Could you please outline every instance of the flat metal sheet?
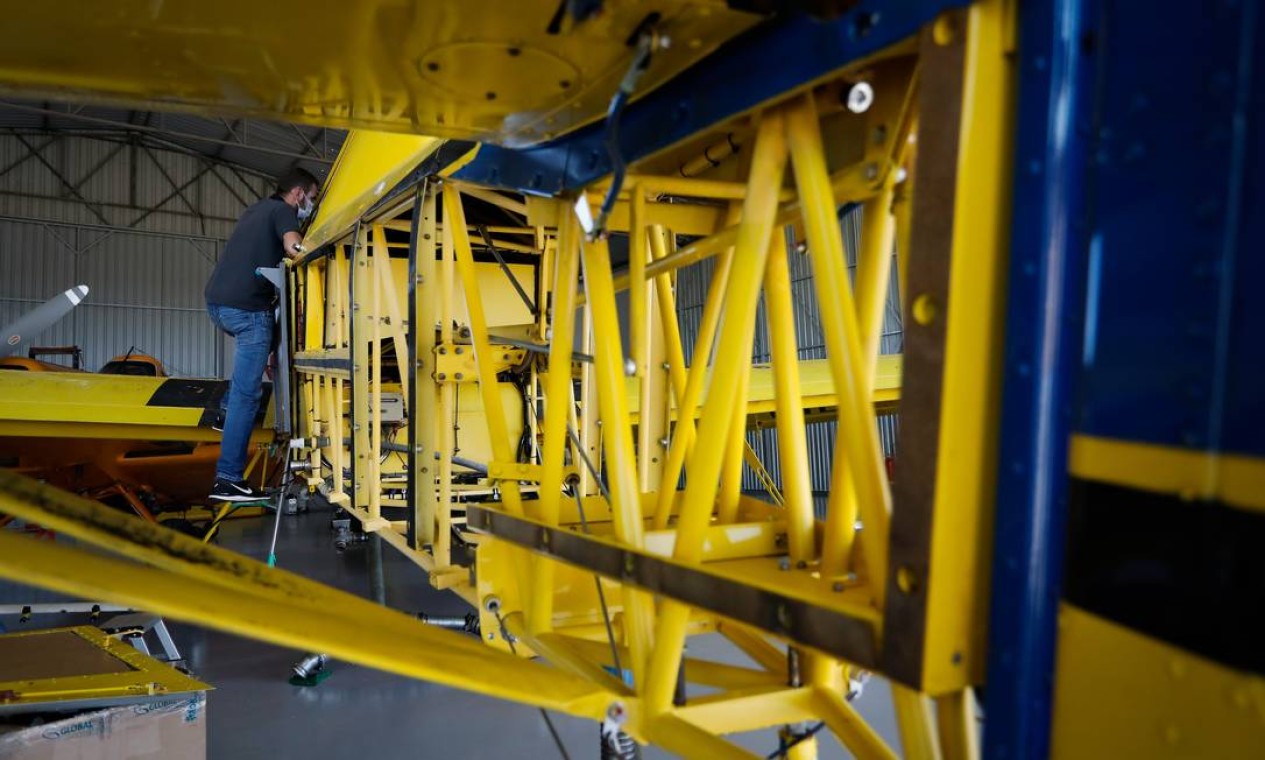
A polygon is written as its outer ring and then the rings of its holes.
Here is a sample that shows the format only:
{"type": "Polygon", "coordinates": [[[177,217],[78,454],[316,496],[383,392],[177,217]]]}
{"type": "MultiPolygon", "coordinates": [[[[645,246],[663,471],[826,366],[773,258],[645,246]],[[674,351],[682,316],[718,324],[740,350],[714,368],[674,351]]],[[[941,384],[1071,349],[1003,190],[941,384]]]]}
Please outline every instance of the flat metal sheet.
{"type": "Polygon", "coordinates": [[[0,635],[0,715],[30,712],[66,711],[167,699],[174,695],[208,690],[212,687],[187,675],[91,625],[28,631],[0,635]]]}

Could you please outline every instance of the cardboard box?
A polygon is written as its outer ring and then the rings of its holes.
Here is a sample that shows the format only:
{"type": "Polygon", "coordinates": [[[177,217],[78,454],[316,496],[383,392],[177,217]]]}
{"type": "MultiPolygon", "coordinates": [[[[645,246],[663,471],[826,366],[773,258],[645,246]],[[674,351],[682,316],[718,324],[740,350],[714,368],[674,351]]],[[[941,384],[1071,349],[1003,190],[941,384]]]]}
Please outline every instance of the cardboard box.
{"type": "Polygon", "coordinates": [[[0,725],[0,760],[200,760],[206,758],[206,694],[200,692],[175,698],[102,709],[33,727],[7,732],[0,725]]]}

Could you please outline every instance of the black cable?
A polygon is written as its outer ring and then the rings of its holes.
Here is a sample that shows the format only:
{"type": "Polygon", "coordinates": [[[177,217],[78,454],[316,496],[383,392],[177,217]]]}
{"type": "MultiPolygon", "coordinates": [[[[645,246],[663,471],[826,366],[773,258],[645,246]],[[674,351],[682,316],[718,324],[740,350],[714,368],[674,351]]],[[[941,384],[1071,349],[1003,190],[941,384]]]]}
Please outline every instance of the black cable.
{"type": "Polygon", "coordinates": [[[552,720],[547,711],[543,708],[539,708],[541,714],[549,731],[552,736],[559,751],[564,760],[570,760],[569,754],[552,720]]]}
{"type": "Polygon", "coordinates": [[[781,742],[778,749],[766,756],[766,760],[775,760],[778,758],[785,758],[790,749],[807,740],[814,736],[824,728],[825,722],[819,722],[805,732],[789,742],[781,742]]]}
{"type": "Polygon", "coordinates": [[[603,497],[610,503],[611,497],[607,488],[595,466],[584,451],[580,441],[574,429],[568,424],[568,434],[577,452],[588,470],[595,480],[603,497]]]}
{"type": "MultiPolygon", "coordinates": [[[[593,576],[613,659],[613,664],[616,670],[618,679],[623,682],[623,670],[611,622],[607,604],[600,578],[596,573],[593,576]]],[[[582,498],[577,485],[572,485],[572,492],[576,502],[583,531],[586,535],[590,533],[583,506],[582,498]]]]}
{"type": "Polygon", "coordinates": [[[641,34],[635,55],[625,76],[609,105],[606,117],[606,129],[604,137],[604,146],[612,165],[612,180],[589,235],[593,240],[604,233],[606,222],[615,205],[626,175],[626,165],[620,149],[619,138],[621,117],[640,78],[648,67],[656,41],[654,33],[648,30],[641,34]]]}
{"type": "Polygon", "coordinates": [[[477,229],[485,245],[495,258],[501,270],[509,280],[515,290],[532,315],[536,317],[538,313],[535,305],[511,270],[499,250],[494,244],[485,225],[478,225],[477,229]]]}
{"type": "MultiPolygon", "coordinates": [[[[613,658],[613,665],[620,681],[624,682],[622,666],[604,592],[599,575],[595,573],[593,576],[605,627],[613,658]]],[[[601,480],[592,463],[581,449],[580,442],[569,422],[566,427],[575,450],[581,457],[609,503],[609,494],[601,480]]],[[[581,495],[577,484],[573,483],[570,487],[573,497],[575,498],[583,532],[587,535],[591,533],[587,521],[581,495]]]]}
{"type": "MultiPolygon", "coordinates": [[[[564,760],[570,760],[570,756],[547,711],[543,708],[538,708],[559,751],[564,760]]],[[[498,608],[489,610],[496,617],[502,637],[506,642],[512,654],[517,655],[514,639],[508,632],[503,618],[498,608]]]]}

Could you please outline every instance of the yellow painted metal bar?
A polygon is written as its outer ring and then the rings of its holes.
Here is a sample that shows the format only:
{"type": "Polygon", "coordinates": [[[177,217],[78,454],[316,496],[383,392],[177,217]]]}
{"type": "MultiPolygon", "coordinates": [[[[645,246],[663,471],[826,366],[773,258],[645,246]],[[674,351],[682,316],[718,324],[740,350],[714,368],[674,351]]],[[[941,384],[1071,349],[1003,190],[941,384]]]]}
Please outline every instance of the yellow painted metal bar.
{"type": "Polygon", "coordinates": [[[976,719],[975,700],[970,688],[937,697],[935,701],[938,732],[944,760],[976,760],[980,757],[979,734],[979,726],[976,719]]]}
{"type": "MultiPolygon", "coordinates": [[[[655,197],[663,195],[704,199],[727,200],[743,200],[748,187],[743,182],[665,175],[636,175],[630,174],[625,177],[625,191],[621,193],[621,198],[626,195],[631,196],[631,184],[639,184],[648,196],[655,197]]],[[[601,182],[591,187],[590,192],[603,193],[609,188],[609,182],[601,182]]],[[[793,201],[794,193],[789,190],[780,190],[779,201],[793,201]]]]}
{"type": "MultiPolygon", "coordinates": [[[[538,519],[549,525],[557,525],[563,482],[563,472],[568,441],[569,415],[573,412],[572,361],[575,326],[575,306],[580,262],[578,226],[570,215],[566,213],[560,224],[553,291],[553,329],[545,387],[544,441],[543,446],[538,519]]],[[[553,602],[553,561],[534,557],[536,565],[527,618],[531,631],[545,630],[551,622],[553,602]]]]}
{"type": "Polygon", "coordinates": [[[409,374],[406,366],[408,354],[404,325],[406,321],[406,314],[402,311],[395,285],[389,253],[387,249],[385,229],[380,225],[375,225],[373,229],[373,247],[374,267],[378,280],[380,313],[376,316],[386,328],[392,340],[399,368],[399,381],[406,411],[409,397],[409,374]]]}
{"type": "Polygon", "coordinates": [[[895,712],[900,733],[902,750],[907,760],[938,760],[941,756],[938,736],[935,730],[931,698],[893,681],[891,688],[895,712]]]}
{"type": "MultiPolygon", "coordinates": [[[[325,341],[319,348],[341,348],[344,344],[342,333],[343,322],[345,315],[343,304],[344,303],[345,289],[341,282],[343,251],[344,245],[335,245],[331,256],[326,259],[323,267],[325,282],[325,341]]],[[[308,350],[315,350],[318,346],[307,346],[308,350]]]]}
{"type": "Polygon", "coordinates": [[[349,416],[354,447],[353,478],[351,498],[354,506],[365,508],[369,503],[370,459],[376,460],[377,453],[370,450],[369,346],[370,329],[369,318],[370,286],[373,282],[368,267],[367,229],[362,227],[357,230],[351,249],[349,274],[352,291],[349,319],[352,325],[347,334],[351,340],[352,377],[351,386],[351,412],[349,416]]]}
{"type": "Polygon", "coordinates": [[[624,683],[609,672],[600,664],[586,657],[582,649],[572,646],[573,638],[550,633],[535,633],[527,626],[521,614],[514,612],[503,618],[507,633],[526,644],[532,651],[562,669],[595,684],[612,693],[623,696],[629,696],[633,693],[624,683]]]}
{"type": "Polygon", "coordinates": [[[784,497],[774,481],[771,474],[747,441],[743,440],[741,455],[744,462],[753,472],[771,499],[773,503],[780,507],[785,507],[784,497]]]}
{"type": "MultiPolygon", "coordinates": [[[[367,374],[369,381],[369,437],[371,449],[367,461],[370,469],[366,484],[368,490],[368,511],[372,520],[364,527],[373,532],[387,526],[381,519],[382,493],[381,469],[382,433],[381,409],[382,389],[382,277],[377,270],[378,260],[376,248],[372,255],[366,255],[366,274],[370,277],[369,292],[369,312],[366,318],[371,327],[369,332],[371,365],[367,374]]],[[[385,232],[380,228],[372,230],[375,243],[385,232]]]]}
{"type": "MultiPolygon", "coordinates": [[[[464,194],[523,216],[527,216],[528,212],[527,205],[522,201],[516,200],[496,191],[466,183],[449,181],[448,187],[455,188],[464,194]]],[[[467,236],[469,228],[465,226],[463,217],[462,229],[467,236]]]]}
{"type": "MultiPolygon", "coordinates": [[[[514,461],[502,400],[499,394],[491,346],[488,340],[488,331],[478,279],[472,255],[460,193],[450,186],[443,193],[444,215],[450,223],[445,225],[445,239],[451,236],[456,267],[463,284],[471,330],[471,339],[478,367],[479,381],[494,457],[497,461],[508,462],[514,461]]],[[[503,504],[511,514],[522,516],[524,511],[517,481],[506,480],[501,482],[503,504]]]]}
{"type": "Polygon", "coordinates": [[[299,603],[291,594],[264,585],[283,572],[242,557],[235,562],[250,574],[256,593],[242,593],[243,578],[228,583],[206,582],[207,569],[191,577],[90,552],[0,531],[0,576],[80,597],[131,605],[162,615],[289,647],[326,652],[336,658],[403,675],[556,710],[581,717],[600,719],[612,700],[612,695],[581,679],[491,650],[458,634],[426,626],[402,614],[379,606],[361,609],[355,596],[328,588],[330,604],[320,609],[299,603]],[[373,637],[364,637],[364,630],[373,630],[373,637]]]}
{"type": "MultiPolygon", "coordinates": [[[[736,224],[731,224],[709,236],[693,242],[661,260],[654,261],[646,267],[645,277],[655,277],[682,268],[719,254],[731,248],[737,239],[738,229],[736,224]]],[[[875,196],[881,188],[867,176],[863,167],[852,166],[829,177],[828,189],[836,203],[865,201],[875,196]]],[[[790,224],[803,216],[802,201],[798,200],[780,205],[774,222],[780,226],[790,224]]],[[[630,285],[629,275],[625,274],[614,279],[615,290],[620,291],[627,289],[630,285]]]]}
{"type": "Polygon", "coordinates": [[[858,313],[858,324],[862,340],[862,356],[866,363],[866,378],[872,379],[880,347],[890,279],[895,229],[891,210],[894,192],[886,187],[884,192],[863,204],[861,240],[862,249],[858,258],[856,280],[856,298],[858,313]]]}
{"type": "Polygon", "coordinates": [[[816,554],[811,478],[808,465],[808,452],[800,386],[798,350],[794,320],[794,301],[790,280],[785,236],[774,231],[769,261],[765,272],[764,287],[775,387],[777,435],[787,527],[787,541],[790,559],[795,562],[813,560],[816,554]]]}
{"type": "Polygon", "coordinates": [[[785,652],[772,644],[759,632],[737,623],[723,620],[717,622],[717,630],[727,639],[741,650],[748,657],[772,674],[778,677],[780,682],[785,683],[787,676],[787,657],[785,652]]]}
{"type": "MultiPolygon", "coordinates": [[[[589,460],[595,464],[601,460],[600,410],[596,398],[595,372],[592,364],[585,362],[580,366],[580,401],[577,413],[578,431],[581,447],[589,460]]],[[[594,355],[594,327],[593,308],[585,302],[582,312],[582,320],[583,352],[594,355]]],[[[600,490],[596,481],[588,471],[588,467],[580,468],[581,488],[586,496],[596,494],[600,490]]]]}
{"type": "Polygon", "coordinates": [[[639,421],[636,440],[638,485],[640,491],[651,491],[659,484],[664,456],[660,452],[659,439],[665,435],[670,402],[666,392],[666,378],[661,366],[651,364],[652,355],[659,355],[657,361],[662,364],[663,339],[655,327],[658,305],[644,273],[649,254],[648,237],[650,233],[646,212],[646,198],[643,189],[634,185],[631,189],[629,240],[631,283],[629,295],[630,351],[635,371],[633,382],[638,392],[639,421]]]}
{"type": "MultiPolygon", "coordinates": [[[[732,267],[724,300],[726,318],[719,334],[709,393],[700,418],[697,436],[704,441],[723,440],[732,428],[733,411],[740,399],[744,376],[750,369],[750,347],[755,327],[755,315],[772,233],[777,191],[786,161],[786,140],[781,132],[783,121],[780,112],[763,116],[757,137],[747,199],[744,204],[738,239],[731,259],[742,259],[742,266],[732,267]]],[[[678,524],[679,535],[675,551],[676,558],[688,561],[697,561],[705,526],[710,515],[725,452],[720,446],[696,447],[690,462],[690,479],[678,524]]],[[[695,367],[690,371],[697,372],[703,367],[695,367]]]]}
{"type": "Polygon", "coordinates": [[[906,179],[894,188],[892,209],[894,219],[899,303],[902,312],[907,311],[907,275],[912,224],[912,195],[914,191],[913,172],[908,170],[906,179]]]}
{"type": "Polygon", "coordinates": [[[647,719],[643,726],[643,732],[648,740],[681,757],[716,758],[746,758],[756,760],[757,756],[693,724],[672,715],[668,714],[647,719]]]}
{"type": "Polygon", "coordinates": [[[440,148],[443,140],[417,135],[405,135],[357,130],[350,133],[341,147],[337,161],[323,190],[320,208],[306,233],[304,242],[308,249],[314,250],[345,235],[372,206],[381,199],[383,190],[392,187],[424,159],[440,148]]]}
{"type": "MultiPolygon", "coordinates": [[[[710,257],[718,255],[732,248],[738,236],[738,226],[734,224],[708,237],[695,241],[663,258],[653,262],[646,267],[645,277],[654,277],[671,272],[710,257]]],[[[630,276],[625,274],[614,279],[614,287],[618,292],[630,288],[630,276]]],[[[788,214],[787,221],[792,217],[788,214]]]]}
{"type": "Polygon", "coordinates": [[[788,749],[786,753],[786,760],[817,760],[818,755],[817,748],[817,741],[816,736],[801,740],[796,744],[788,749]]]}
{"type": "MultiPolygon", "coordinates": [[[[442,567],[449,565],[451,561],[451,516],[453,496],[452,481],[452,459],[455,442],[454,430],[456,386],[451,383],[439,383],[439,403],[438,412],[432,423],[437,428],[436,447],[432,455],[438,454],[438,458],[434,460],[438,469],[437,524],[434,551],[436,565],[442,567]]],[[[451,345],[453,340],[453,300],[455,292],[455,246],[451,230],[444,229],[438,265],[439,280],[437,317],[439,326],[438,344],[451,345]]],[[[435,361],[435,355],[432,351],[431,362],[435,361]]]]}
{"type": "Polygon", "coordinates": [[[717,500],[717,520],[722,523],[730,523],[736,519],[742,481],[744,453],[758,462],[758,458],[746,439],[747,425],[745,400],[749,393],[752,345],[744,344],[737,348],[747,359],[745,372],[740,373],[736,398],[736,406],[730,410],[730,429],[724,440],[724,457],[717,500]]]}
{"type": "MultiPolygon", "coordinates": [[[[893,193],[889,185],[877,196],[864,203],[860,251],[857,256],[856,295],[859,327],[862,344],[862,382],[867,396],[873,394],[890,278],[894,232],[894,221],[890,213],[893,193]]],[[[836,462],[837,471],[832,472],[832,504],[827,508],[837,510],[835,523],[829,529],[821,568],[825,583],[845,572],[853,549],[856,519],[860,511],[858,491],[848,461],[836,462]]]]}
{"type": "MultiPolygon", "coordinates": [[[[750,668],[708,660],[685,657],[684,662],[685,677],[688,683],[710,686],[725,690],[775,689],[784,686],[785,680],[784,676],[750,668]]],[[[590,661],[605,664],[612,663],[611,649],[602,626],[598,626],[600,640],[579,637],[569,634],[574,629],[568,628],[568,634],[551,634],[557,639],[565,640],[566,646],[590,661]]],[[[622,645],[619,649],[621,662],[630,655],[622,645]]]]}
{"type": "Polygon", "coordinates": [[[695,419],[706,381],[715,333],[720,322],[734,254],[730,251],[723,254],[716,262],[696,337],[692,361],[688,371],[683,400],[678,404],[677,421],[662,476],[653,524],[657,530],[666,527],[671,510],[672,499],[686,459],[692,452],[696,433],[695,419]]]}
{"type": "Polygon", "coordinates": [[[346,419],[344,415],[344,381],[340,378],[333,378],[327,397],[328,410],[333,426],[331,432],[332,454],[331,458],[332,482],[334,492],[331,496],[331,500],[342,505],[350,503],[344,472],[345,464],[345,448],[341,443],[346,437],[346,419]]]}
{"type": "MultiPolygon", "coordinates": [[[[806,97],[788,110],[787,123],[796,182],[799,188],[818,298],[831,368],[840,402],[837,443],[834,467],[848,466],[855,476],[860,513],[865,525],[867,570],[877,605],[881,607],[885,586],[887,550],[890,526],[890,495],[882,462],[870,401],[862,375],[861,336],[847,272],[834,198],[826,169],[825,156],[813,101],[806,97]]],[[[844,527],[840,524],[842,492],[831,492],[822,562],[824,575],[828,569],[844,565],[840,542],[844,527]]]]}
{"type": "MultiPolygon", "coordinates": [[[[627,398],[624,393],[624,356],[610,268],[609,251],[605,240],[582,242],[585,286],[593,319],[593,332],[604,336],[595,346],[594,369],[598,399],[602,420],[602,437],[606,450],[606,468],[616,539],[634,548],[644,547],[644,530],[627,398]]],[[[649,595],[625,585],[622,592],[625,609],[625,634],[632,652],[633,670],[639,684],[642,664],[647,662],[651,643],[650,629],[653,607],[649,595]]]]}
{"type": "Polygon", "coordinates": [[[434,368],[438,309],[437,244],[436,195],[428,184],[420,209],[421,216],[416,225],[416,272],[417,282],[413,283],[414,309],[417,323],[408,327],[413,332],[416,355],[407,357],[416,365],[417,416],[413,423],[418,439],[409,442],[415,451],[416,469],[414,480],[418,493],[409,495],[416,508],[415,535],[419,546],[436,543],[439,508],[439,497],[436,485],[439,463],[435,456],[441,453],[437,428],[443,418],[439,411],[439,390],[432,377],[434,368]]]}
{"type": "Polygon", "coordinates": [[[789,688],[783,685],[776,688],[757,689],[748,694],[722,694],[694,699],[686,706],[674,710],[677,716],[710,732],[720,734],[747,731],[793,723],[807,722],[814,719],[817,704],[816,693],[809,687],[789,688]]]}
{"type": "Polygon", "coordinates": [[[1160,493],[1175,494],[1189,500],[1217,500],[1238,508],[1260,511],[1265,509],[1265,458],[1151,444],[1077,434],[1071,437],[1069,472],[1082,478],[1160,493]]]}
{"type": "MultiPolygon", "coordinates": [[[[723,523],[732,522],[736,516],[738,501],[741,493],[744,453],[751,459],[758,461],[758,457],[746,441],[747,421],[745,415],[734,414],[731,419],[731,426],[728,436],[723,440],[724,452],[724,464],[721,471],[719,492],[717,499],[717,520],[723,523]]],[[[741,400],[747,399],[750,385],[750,369],[740,375],[737,398],[741,400]]],[[[727,220],[737,221],[740,217],[742,210],[741,202],[734,201],[729,204],[727,220]]],[[[752,346],[748,345],[741,349],[749,359],[752,351],[752,346]]],[[[735,257],[735,253],[731,251],[730,256],[735,257]]]]}
{"type": "MultiPolygon", "coordinates": [[[[645,342],[647,306],[647,285],[645,275],[648,242],[646,224],[646,200],[644,191],[635,183],[628,188],[632,198],[629,233],[629,269],[630,277],[629,300],[629,332],[630,354],[634,362],[635,376],[644,388],[645,383],[647,346],[645,342]]],[[[638,450],[644,456],[644,450],[638,450]]]]}
{"type": "Polygon", "coordinates": [[[640,385],[641,396],[638,401],[638,413],[636,419],[638,434],[638,469],[639,485],[643,492],[652,492],[661,482],[669,438],[672,398],[670,370],[666,360],[667,340],[661,329],[659,314],[663,307],[653,289],[648,295],[648,310],[645,335],[646,349],[646,371],[644,380],[640,385]],[[645,415],[640,413],[641,409],[649,410],[645,415]]]}
{"type": "MultiPolygon", "coordinates": [[[[1010,185],[1012,177],[1015,61],[1009,42],[1016,19],[1009,2],[982,0],[966,9],[965,40],[964,83],[957,165],[948,294],[953,298],[938,318],[946,321],[940,425],[930,560],[926,578],[913,578],[927,593],[923,689],[931,694],[959,689],[983,678],[988,610],[988,573],[994,511],[1003,354],[1007,263],[1009,253],[1010,185]]],[[[911,301],[916,302],[921,294],[911,292],[911,301]]]]}
{"type": "Polygon", "coordinates": [[[897,756],[876,732],[838,692],[828,690],[816,689],[818,716],[855,757],[896,760],[897,756]]]}
{"type": "MultiPolygon", "coordinates": [[[[750,369],[750,350],[755,324],[754,317],[769,250],[769,244],[787,152],[781,112],[765,113],[758,128],[746,199],[733,258],[744,261],[730,274],[726,303],[728,314],[719,339],[711,386],[698,429],[699,440],[707,441],[723,440],[732,427],[732,415],[741,386],[741,375],[750,369]]],[[[677,523],[678,536],[673,557],[690,563],[699,561],[705,528],[710,517],[725,453],[720,446],[697,446],[692,454],[686,491],[677,523]]],[[[687,606],[665,599],[662,603],[643,695],[648,713],[654,715],[670,708],[690,613],[687,606]]]]}
{"type": "MultiPolygon", "coordinates": [[[[687,373],[681,339],[681,333],[676,311],[675,297],[670,272],[655,276],[655,291],[659,306],[659,315],[665,343],[665,350],[674,396],[678,407],[683,406],[687,380],[687,373]]],[[[651,228],[650,237],[651,254],[654,261],[663,260],[668,254],[669,247],[666,229],[657,225],[651,228]]]]}

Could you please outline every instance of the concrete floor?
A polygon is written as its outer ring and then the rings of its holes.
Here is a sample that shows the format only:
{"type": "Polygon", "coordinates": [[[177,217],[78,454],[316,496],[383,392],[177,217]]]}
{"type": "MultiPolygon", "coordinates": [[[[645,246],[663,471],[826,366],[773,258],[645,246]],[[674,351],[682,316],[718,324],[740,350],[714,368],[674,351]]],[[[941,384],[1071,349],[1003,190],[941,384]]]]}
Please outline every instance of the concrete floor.
{"type": "MultiPolygon", "coordinates": [[[[172,633],[195,675],[216,687],[209,695],[209,757],[238,760],[254,758],[318,760],[357,757],[391,760],[395,758],[561,758],[539,710],[345,663],[332,663],[333,674],[316,688],[295,687],[287,683],[290,667],[303,653],[189,625],[172,623],[172,633]]],[[[304,515],[283,518],[277,552],[279,566],[353,593],[368,595],[367,552],[362,545],[340,555],[333,551],[328,510],[315,510],[304,515]]],[[[469,608],[455,594],[433,590],[417,567],[389,547],[384,550],[387,603],[398,610],[444,615],[465,613],[469,608]]],[[[261,559],[266,557],[272,526],[271,517],[229,521],[218,540],[222,546],[261,559]]],[[[899,745],[889,689],[875,678],[854,705],[896,749],[899,745]]],[[[598,757],[598,728],[594,723],[555,714],[551,715],[571,758],[598,757]]],[[[697,656],[745,664],[745,657],[718,635],[691,639],[691,652],[697,656]]],[[[776,749],[778,740],[770,730],[735,737],[739,743],[763,757],[776,749]]],[[[821,758],[850,757],[825,731],[820,735],[821,758]]],[[[648,758],[671,757],[667,753],[649,747],[643,755],[648,758]]]]}

